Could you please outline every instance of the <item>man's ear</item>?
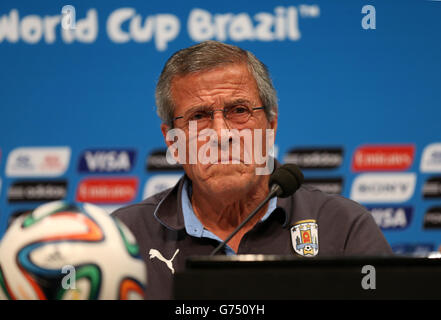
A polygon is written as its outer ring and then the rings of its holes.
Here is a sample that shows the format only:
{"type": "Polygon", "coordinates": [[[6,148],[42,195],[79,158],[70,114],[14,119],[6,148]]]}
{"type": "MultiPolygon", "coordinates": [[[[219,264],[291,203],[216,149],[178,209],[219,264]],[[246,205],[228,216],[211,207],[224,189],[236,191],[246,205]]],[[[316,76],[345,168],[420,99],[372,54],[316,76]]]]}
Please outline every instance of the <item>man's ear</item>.
{"type": "Polygon", "coordinates": [[[165,142],[168,148],[169,147],[173,144],[173,141],[167,141],[167,133],[170,129],[170,126],[166,125],[168,124],[162,123],[161,126],[161,130],[164,137],[165,142]]]}
{"type": "Polygon", "coordinates": [[[269,125],[270,129],[273,129],[274,131],[274,135],[276,135],[277,129],[277,125],[278,115],[276,115],[278,114],[274,115],[273,120],[269,121],[269,125]]]}

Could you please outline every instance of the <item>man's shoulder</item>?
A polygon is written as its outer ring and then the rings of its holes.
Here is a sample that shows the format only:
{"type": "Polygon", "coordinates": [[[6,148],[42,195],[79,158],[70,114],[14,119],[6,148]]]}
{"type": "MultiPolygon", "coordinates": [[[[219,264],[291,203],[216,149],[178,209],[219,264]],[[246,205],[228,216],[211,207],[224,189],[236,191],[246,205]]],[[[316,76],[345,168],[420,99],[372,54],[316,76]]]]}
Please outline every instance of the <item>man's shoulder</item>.
{"type": "Polygon", "coordinates": [[[316,211],[322,211],[337,210],[343,214],[359,215],[367,212],[366,208],[357,202],[343,196],[339,194],[333,194],[324,192],[314,187],[307,185],[302,185],[300,189],[297,191],[296,196],[300,201],[305,202],[316,211]]]}
{"type": "Polygon", "coordinates": [[[293,202],[293,211],[291,215],[291,224],[306,219],[313,219],[320,222],[325,226],[339,227],[339,230],[350,229],[360,221],[373,220],[373,218],[369,211],[363,206],[355,201],[338,194],[334,194],[326,193],[316,188],[304,184],[294,195],[293,202]]]}
{"type": "Polygon", "coordinates": [[[296,205],[294,210],[301,208],[305,217],[313,219],[317,221],[319,228],[326,231],[320,234],[323,252],[350,255],[364,255],[391,254],[392,251],[384,236],[369,211],[362,205],[348,198],[335,194],[328,194],[309,186],[302,186],[298,191],[297,197],[295,201],[300,203],[296,205]]]}
{"type": "Polygon", "coordinates": [[[136,224],[140,219],[144,219],[149,217],[153,217],[153,215],[157,207],[161,202],[170,192],[174,188],[170,188],[163,191],[153,195],[147,198],[140,202],[119,208],[111,214],[121,220],[127,224],[136,224]]]}

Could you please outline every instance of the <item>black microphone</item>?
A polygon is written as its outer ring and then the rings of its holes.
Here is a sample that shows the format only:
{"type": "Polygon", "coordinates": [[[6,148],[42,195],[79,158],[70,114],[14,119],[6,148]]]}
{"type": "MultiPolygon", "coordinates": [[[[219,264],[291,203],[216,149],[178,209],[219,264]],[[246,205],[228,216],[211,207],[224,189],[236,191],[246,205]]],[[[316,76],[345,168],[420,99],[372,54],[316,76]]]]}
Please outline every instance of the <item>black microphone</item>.
{"type": "Polygon", "coordinates": [[[262,201],[259,205],[237,228],[221,243],[218,246],[209,256],[213,256],[227,244],[245,224],[249,222],[257,213],[269,200],[275,196],[283,198],[288,197],[295,193],[302,183],[303,183],[304,177],[302,173],[298,167],[294,164],[285,164],[275,170],[271,176],[269,181],[270,191],[266,198],[262,201]]]}

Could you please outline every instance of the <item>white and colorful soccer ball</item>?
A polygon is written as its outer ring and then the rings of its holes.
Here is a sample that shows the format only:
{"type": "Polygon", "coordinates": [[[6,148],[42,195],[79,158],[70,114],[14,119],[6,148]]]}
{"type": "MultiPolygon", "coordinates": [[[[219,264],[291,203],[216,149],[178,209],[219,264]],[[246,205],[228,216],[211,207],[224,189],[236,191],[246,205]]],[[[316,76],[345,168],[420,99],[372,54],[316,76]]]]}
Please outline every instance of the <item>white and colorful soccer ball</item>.
{"type": "Polygon", "coordinates": [[[0,243],[0,299],[91,299],[103,299],[107,300],[122,299],[143,299],[147,280],[146,265],[139,255],[139,248],[133,235],[123,223],[106,213],[103,209],[91,204],[71,204],[61,201],[41,205],[30,213],[19,217],[9,227],[0,243]]]}

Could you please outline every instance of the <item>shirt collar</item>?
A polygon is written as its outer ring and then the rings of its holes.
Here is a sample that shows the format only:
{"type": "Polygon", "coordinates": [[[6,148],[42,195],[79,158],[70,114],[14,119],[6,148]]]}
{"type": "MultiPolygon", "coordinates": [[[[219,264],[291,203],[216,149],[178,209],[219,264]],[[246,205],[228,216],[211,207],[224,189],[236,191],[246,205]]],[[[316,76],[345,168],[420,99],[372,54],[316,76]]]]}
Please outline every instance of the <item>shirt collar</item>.
{"type": "MultiPolygon", "coordinates": [[[[205,229],[200,221],[195,214],[190,200],[192,187],[187,178],[183,185],[181,196],[182,209],[185,227],[187,233],[193,236],[198,237],[206,237],[220,241],[223,241],[210,231],[205,229]]],[[[265,214],[261,219],[260,222],[265,221],[277,207],[277,198],[272,198],[269,202],[268,208],[265,214]]]]}

